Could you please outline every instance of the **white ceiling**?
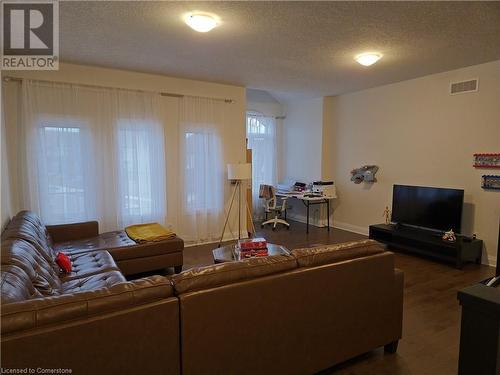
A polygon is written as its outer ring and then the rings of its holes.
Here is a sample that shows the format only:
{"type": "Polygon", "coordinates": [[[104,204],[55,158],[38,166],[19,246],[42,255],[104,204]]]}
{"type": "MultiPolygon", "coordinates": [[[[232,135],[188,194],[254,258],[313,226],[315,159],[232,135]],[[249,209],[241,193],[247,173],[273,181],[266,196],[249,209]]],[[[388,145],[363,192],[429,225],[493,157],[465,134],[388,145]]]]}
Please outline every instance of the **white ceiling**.
{"type": "Polygon", "coordinates": [[[500,59],[500,2],[165,2],[69,1],[60,3],[61,61],[125,69],[241,85],[270,92],[280,100],[340,94],[494,60],[500,59]],[[209,33],[197,33],[183,24],[182,15],[194,10],[216,13],[222,21],[221,25],[209,33]],[[359,65],[353,59],[355,55],[365,51],[378,51],[384,54],[383,59],[370,68],[359,65]]]}

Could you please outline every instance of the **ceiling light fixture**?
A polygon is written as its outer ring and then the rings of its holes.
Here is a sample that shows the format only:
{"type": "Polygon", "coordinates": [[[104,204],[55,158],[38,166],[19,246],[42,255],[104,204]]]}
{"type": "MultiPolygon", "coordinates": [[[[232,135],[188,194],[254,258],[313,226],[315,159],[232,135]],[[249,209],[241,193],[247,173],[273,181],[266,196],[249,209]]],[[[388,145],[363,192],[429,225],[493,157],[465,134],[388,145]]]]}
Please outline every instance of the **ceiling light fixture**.
{"type": "Polygon", "coordinates": [[[356,56],[355,60],[360,64],[364,66],[370,66],[376,63],[382,56],[383,55],[379,53],[375,53],[369,52],[368,53],[364,53],[356,56]]]}
{"type": "Polygon", "coordinates": [[[195,13],[191,13],[186,16],[185,20],[186,24],[196,31],[201,32],[207,32],[211,30],[217,26],[217,22],[216,18],[212,16],[207,14],[195,13]]]}

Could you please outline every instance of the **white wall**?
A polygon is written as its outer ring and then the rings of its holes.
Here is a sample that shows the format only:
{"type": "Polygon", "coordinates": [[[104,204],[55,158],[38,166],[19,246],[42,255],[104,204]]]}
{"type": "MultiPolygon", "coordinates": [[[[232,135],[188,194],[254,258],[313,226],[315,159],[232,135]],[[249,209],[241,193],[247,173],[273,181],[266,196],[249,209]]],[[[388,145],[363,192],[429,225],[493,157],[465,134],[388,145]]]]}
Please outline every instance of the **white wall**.
{"type": "MultiPolygon", "coordinates": [[[[312,99],[291,101],[285,104],[285,117],[283,128],[283,142],[284,146],[283,167],[283,176],[293,180],[308,183],[324,178],[323,173],[323,163],[324,101],[323,97],[312,99]]],[[[302,203],[296,199],[288,198],[288,216],[292,219],[302,222],[306,222],[306,209],[302,203]]],[[[310,224],[322,226],[326,224],[326,210],[321,204],[310,207],[310,224]]]]}
{"type": "Polygon", "coordinates": [[[284,172],[287,177],[294,178],[295,180],[308,183],[321,178],[322,150],[323,110],[323,98],[288,102],[285,107],[286,117],[284,121],[284,160],[285,158],[284,172]]]}
{"type": "MultiPolygon", "coordinates": [[[[158,92],[167,92],[181,95],[200,96],[232,99],[235,103],[227,105],[227,123],[232,124],[227,131],[227,138],[232,140],[224,145],[224,153],[223,158],[229,163],[245,162],[245,132],[246,91],[244,87],[228,85],[149,74],[120,70],[70,64],[60,64],[60,69],[56,71],[13,71],[3,75],[15,77],[111,87],[158,92]]],[[[172,150],[171,154],[175,156],[178,145],[178,137],[176,124],[178,123],[178,99],[174,97],[163,97],[167,115],[166,124],[167,128],[165,142],[167,150],[172,150]]],[[[176,178],[178,165],[178,160],[172,157],[167,159],[167,210],[170,224],[175,222],[178,195],[176,178]]],[[[15,193],[21,188],[17,183],[16,174],[16,158],[15,147],[10,147],[9,160],[10,183],[12,193],[10,197],[4,199],[12,202],[12,210],[9,214],[15,214],[22,206],[19,196],[15,193]]],[[[6,112],[8,118],[4,121],[15,124],[19,120],[17,112],[12,110],[16,105],[16,100],[12,96],[7,98],[6,105],[10,110],[6,112]]],[[[15,142],[15,131],[10,127],[12,133],[2,134],[2,139],[6,136],[15,142]]],[[[229,193],[231,188],[228,181],[225,191],[229,193]]],[[[233,224],[237,218],[233,218],[232,228],[238,227],[233,224]]],[[[2,79],[2,85],[14,85],[14,83],[5,84],[2,79]]],[[[6,179],[2,170],[2,180],[6,179]]],[[[2,221],[5,216],[2,211],[2,221]]],[[[247,228],[242,228],[244,234],[247,228]]]]}
{"type": "Polygon", "coordinates": [[[331,148],[323,154],[331,160],[339,201],[334,214],[336,226],[365,233],[370,224],[383,222],[382,214],[385,206],[391,204],[392,184],[422,185],[465,189],[465,202],[463,222],[463,232],[467,234],[476,233],[485,243],[485,247],[491,265],[496,255],[500,209],[500,191],[484,191],[480,186],[482,174],[498,174],[498,170],[480,170],[472,167],[472,154],[483,152],[500,152],[500,61],[496,61],[331,98],[325,102],[331,114],[329,126],[331,148]],[[350,170],[365,164],[377,164],[380,168],[377,176],[378,182],[372,185],[350,183],[350,170]],[[450,96],[449,91],[450,81],[465,80],[479,77],[479,92],[450,96]]]}

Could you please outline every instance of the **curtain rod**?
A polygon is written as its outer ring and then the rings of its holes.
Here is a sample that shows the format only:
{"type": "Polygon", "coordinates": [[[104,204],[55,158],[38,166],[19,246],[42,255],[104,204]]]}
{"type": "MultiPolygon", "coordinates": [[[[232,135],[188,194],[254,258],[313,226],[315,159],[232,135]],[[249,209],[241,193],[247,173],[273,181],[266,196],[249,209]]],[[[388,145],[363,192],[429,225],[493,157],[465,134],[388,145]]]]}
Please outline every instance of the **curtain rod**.
{"type": "MultiPolygon", "coordinates": [[[[186,97],[200,98],[209,99],[220,101],[231,104],[235,102],[233,99],[225,98],[218,98],[202,96],[185,95],[183,94],[164,92],[160,92],[144,90],[135,89],[119,88],[107,86],[92,85],[88,84],[72,83],[55,81],[43,80],[39,80],[33,79],[33,81],[48,83],[57,83],[75,85],[79,86],[97,88],[110,89],[114,89],[130,91],[146,93],[154,93],[158,94],[162,96],[169,97],[181,98],[186,97]]],[[[10,76],[4,76],[3,81],[7,82],[11,81],[18,82],[22,82],[25,78],[14,77],[10,76]]]]}

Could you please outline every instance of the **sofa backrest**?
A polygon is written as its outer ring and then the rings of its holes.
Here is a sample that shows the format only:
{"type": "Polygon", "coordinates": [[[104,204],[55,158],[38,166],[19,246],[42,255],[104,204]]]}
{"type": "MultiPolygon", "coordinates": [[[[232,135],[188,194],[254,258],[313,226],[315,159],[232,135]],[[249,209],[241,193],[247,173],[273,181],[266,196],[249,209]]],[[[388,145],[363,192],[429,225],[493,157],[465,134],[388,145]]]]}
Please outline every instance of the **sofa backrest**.
{"type": "Polygon", "coordinates": [[[297,260],[299,267],[310,267],[339,262],[346,260],[359,258],[384,252],[385,250],[378,242],[370,239],[367,240],[355,241],[329,245],[320,246],[308,248],[300,248],[292,250],[292,254],[297,260]]]}
{"type": "Polygon", "coordinates": [[[287,271],[297,268],[297,261],[292,255],[277,255],[267,257],[246,259],[239,262],[229,262],[203,267],[197,267],[190,269],[172,277],[172,281],[177,294],[217,287],[255,278],[287,271]]]}
{"type": "Polygon", "coordinates": [[[2,241],[8,239],[21,239],[26,241],[33,245],[40,254],[50,263],[52,263],[55,256],[52,246],[52,241],[48,232],[45,226],[38,215],[30,211],[21,211],[15,216],[11,220],[1,235],[2,241]]]}
{"type": "MultiPolygon", "coordinates": [[[[2,241],[1,248],[0,259],[2,268],[5,266],[14,266],[18,269],[22,270],[25,275],[29,278],[31,284],[37,292],[31,296],[53,296],[61,293],[61,281],[58,274],[55,270],[55,263],[53,260],[49,262],[36,247],[29,242],[19,239],[7,239],[2,241]]],[[[0,287],[2,296],[4,292],[4,284],[0,287]]],[[[24,284],[17,284],[19,287],[24,286],[24,284]]],[[[7,286],[10,288],[13,286],[7,286]]]]}
{"type": "Polygon", "coordinates": [[[316,372],[366,351],[399,339],[401,332],[402,300],[402,283],[397,281],[392,253],[384,252],[354,259],[311,267],[292,268],[286,271],[229,283],[209,288],[183,291],[176,286],[180,303],[182,340],[181,345],[183,374],[214,373],[237,373],[241,374],[272,373],[302,374],[316,372]]]}

